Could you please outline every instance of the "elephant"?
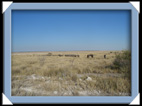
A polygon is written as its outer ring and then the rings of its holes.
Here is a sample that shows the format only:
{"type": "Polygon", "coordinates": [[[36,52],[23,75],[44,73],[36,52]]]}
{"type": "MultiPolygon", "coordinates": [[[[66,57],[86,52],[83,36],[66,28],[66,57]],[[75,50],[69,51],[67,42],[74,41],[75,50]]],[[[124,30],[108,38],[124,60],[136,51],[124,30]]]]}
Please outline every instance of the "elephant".
{"type": "Polygon", "coordinates": [[[106,59],[106,55],[104,55],[105,60],[106,59]]]}
{"type": "Polygon", "coordinates": [[[87,57],[88,59],[89,57],[93,58],[93,54],[88,54],[87,57]]]}
{"type": "Polygon", "coordinates": [[[60,57],[64,55],[59,54],[58,56],[60,56],[60,57]]]}
{"type": "Polygon", "coordinates": [[[67,54],[64,56],[69,57],[79,57],[79,55],[71,54],[67,54]]]}

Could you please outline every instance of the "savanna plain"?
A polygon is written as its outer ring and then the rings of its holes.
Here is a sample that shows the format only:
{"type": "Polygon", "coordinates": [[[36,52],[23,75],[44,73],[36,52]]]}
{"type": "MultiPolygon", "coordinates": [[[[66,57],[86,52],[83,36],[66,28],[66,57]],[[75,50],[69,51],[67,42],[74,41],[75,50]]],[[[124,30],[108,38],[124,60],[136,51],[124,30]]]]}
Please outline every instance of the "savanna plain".
{"type": "Polygon", "coordinates": [[[128,51],[64,51],[60,52],[30,52],[12,53],[11,58],[12,63],[11,64],[11,95],[14,96],[130,96],[131,94],[131,53],[128,51]],[[87,58],[88,53],[94,56],[92,57],[90,56],[87,58]],[[106,55],[106,57],[103,56],[106,55]]]}

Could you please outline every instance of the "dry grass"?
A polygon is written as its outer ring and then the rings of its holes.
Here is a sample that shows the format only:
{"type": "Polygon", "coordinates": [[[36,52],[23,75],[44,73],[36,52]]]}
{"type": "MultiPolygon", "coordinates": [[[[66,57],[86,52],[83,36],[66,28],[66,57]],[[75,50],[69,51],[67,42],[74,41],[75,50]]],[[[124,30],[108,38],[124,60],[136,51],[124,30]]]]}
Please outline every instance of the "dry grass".
{"type": "Polygon", "coordinates": [[[113,65],[114,60],[117,53],[122,53],[122,51],[76,51],[72,52],[45,52],[13,53],[12,56],[12,96],[95,96],[99,95],[100,96],[111,95],[123,96],[123,95],[127,96],[131,95],[131,88],[130,77],[129,77],[124,73],[120,73],[120,69],[113,69],[109,66],[113,65]],[[63,55],[68,54],[72,54],[81,55],[78,57],[74,57],[56,56],[59,54],[63,55]],[[95,58],[86,58],[87,54],[93,54],[95,58]],[[86,80],[89,76],[92,80],[90,81],[86,80]],[[106,53],[106,59],[103,58],[106,53]],[[50,54],[51,56],[48,55],[50,54]]]}

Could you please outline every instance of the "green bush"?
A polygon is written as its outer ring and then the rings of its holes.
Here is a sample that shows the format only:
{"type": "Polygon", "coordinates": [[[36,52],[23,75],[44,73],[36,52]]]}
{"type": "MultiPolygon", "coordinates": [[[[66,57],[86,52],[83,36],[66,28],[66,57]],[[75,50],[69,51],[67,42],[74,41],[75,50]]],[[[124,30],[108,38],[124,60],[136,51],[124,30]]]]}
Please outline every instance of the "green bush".
{"type": "Polygon", "coordinates": [[[123,51],[122,53],[116,54],[115,60],[113,62],[113,68],[120,70],[120,72],[126,73],[127,71],[127,73],[131,71],[131,52],[129,51],[123,51]]]}

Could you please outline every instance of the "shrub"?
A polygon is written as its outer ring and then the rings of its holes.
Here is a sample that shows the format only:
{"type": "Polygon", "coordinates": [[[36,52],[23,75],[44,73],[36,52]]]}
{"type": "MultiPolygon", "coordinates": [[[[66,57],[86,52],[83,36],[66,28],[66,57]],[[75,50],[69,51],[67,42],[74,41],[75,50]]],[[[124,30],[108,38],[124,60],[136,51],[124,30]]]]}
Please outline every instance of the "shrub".
{"type": "Polygon", "coordinates": [[[50,56],[53,54],[51,53],[46,54],[49,56],[50,56]]]}
{"type": "Polygon", "coordinates": [[[121,53],[117,54],[116,55],[115,60],[113,62],[113,68],[120,70],[120,72],[126,73],[124,72],[130,72],[131,68],[131,52],[129,51],[123,51],[123,53],[119,54],[121,53]]]}

